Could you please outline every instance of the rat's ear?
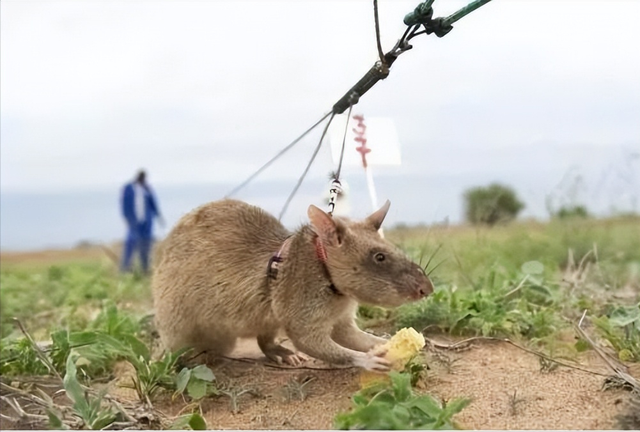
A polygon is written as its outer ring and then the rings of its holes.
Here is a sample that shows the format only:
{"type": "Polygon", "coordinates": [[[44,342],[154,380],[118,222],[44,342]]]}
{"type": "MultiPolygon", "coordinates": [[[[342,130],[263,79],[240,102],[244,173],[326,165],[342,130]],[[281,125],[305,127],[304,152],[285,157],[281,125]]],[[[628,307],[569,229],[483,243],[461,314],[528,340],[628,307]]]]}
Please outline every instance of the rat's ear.
{"type": "Polygon", "coordinates": [[[341,230],[332,217],[314,205],[310,205],[308,209],[308,217],[315,232],[326,245],[339,246],[342,242],[341,230]]]}
{"type": "Polygon", "coordinates": [[[389,209],[390,205],[390,201],[388,199],[383,206],[368,217],[367,217],[366,221],[370,224],[377,230],[379,230],[386,215],[389,209]]]}

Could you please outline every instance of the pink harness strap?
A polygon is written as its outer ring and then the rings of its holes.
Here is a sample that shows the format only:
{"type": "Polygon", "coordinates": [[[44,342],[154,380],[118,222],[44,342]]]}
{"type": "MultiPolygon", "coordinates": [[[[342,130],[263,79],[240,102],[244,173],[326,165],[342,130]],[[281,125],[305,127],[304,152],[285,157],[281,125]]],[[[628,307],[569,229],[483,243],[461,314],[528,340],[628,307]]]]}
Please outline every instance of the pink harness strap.
{"type": "Polygon", "coordinates": [[[271,279],[276,280],[279,268],[279,264],[285,259],[288,253],[289,245],[293,237],[289,236],[283,243],[281,247],[276,254],[271,257],[268,263],[267,272],[267,276],[271,279]]]}
{"type": "MultiPolygon", "coordinates": [[[[293,237],[291,236],[286,239],[277,253],[272,256],[269,260],[267,270],[267,276],[271,279],[276,280],[280,263],[283,262],[287,255],[290,243],[293,237]]],[[[314,243],[316,254],[319,260],[326,265],[327,257],[326,249],[320,240],[316,235],[314,243]]]]}

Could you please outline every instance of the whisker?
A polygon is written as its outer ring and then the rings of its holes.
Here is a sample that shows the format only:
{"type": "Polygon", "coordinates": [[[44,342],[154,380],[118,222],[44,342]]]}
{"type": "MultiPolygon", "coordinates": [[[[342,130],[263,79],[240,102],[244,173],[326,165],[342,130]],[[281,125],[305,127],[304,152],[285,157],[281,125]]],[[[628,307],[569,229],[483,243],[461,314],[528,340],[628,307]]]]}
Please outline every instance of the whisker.
{"type": "Polygon", "coordinates": [[[425,266],[425,272],[432,260],[440,249],[441,249],[442,245],[442,243],[441,242],[433,252],[429,258],[426,265],[425,266]]]}
{"type": "Polygon", "coordinates": [[[425,250],[425,249],[423,246],[421,249],[421,252],[418,265],[421,267],[422,267],[422,261],[424,256],[425,250]]]}
{"type": "Polygon", "coordinates": [[[446,258],[445,258],[437,264],[425,275],[430,276],[432,272],[436,269],[443,263],[446,261],[446,258]]]}

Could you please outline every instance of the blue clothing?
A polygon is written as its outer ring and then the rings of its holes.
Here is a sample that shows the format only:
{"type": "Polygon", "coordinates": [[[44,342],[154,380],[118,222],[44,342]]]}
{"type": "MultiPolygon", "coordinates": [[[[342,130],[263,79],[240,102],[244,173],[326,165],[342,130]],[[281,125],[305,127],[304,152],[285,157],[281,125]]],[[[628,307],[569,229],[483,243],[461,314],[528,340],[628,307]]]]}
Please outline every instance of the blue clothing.
{"type": "Polygon", "coordinates": [[[153,224],[154,218],[160,216],[159,210],[153,193],[150,187],[146,185],[142,186],[133,182],[124,186],[121,198],[121,206],[122,214],[128,226],[128,233],[125,241],[123,257],[121,265],[121,271],[129,271],[132,259],[135,252],[138,251],[143,272],[147,273],[149,269],[149,260],[151,248],[153,241],[153,224]],[[143,202],[142,214],[136,214],[136,193],[143,193],[143,202]]]}

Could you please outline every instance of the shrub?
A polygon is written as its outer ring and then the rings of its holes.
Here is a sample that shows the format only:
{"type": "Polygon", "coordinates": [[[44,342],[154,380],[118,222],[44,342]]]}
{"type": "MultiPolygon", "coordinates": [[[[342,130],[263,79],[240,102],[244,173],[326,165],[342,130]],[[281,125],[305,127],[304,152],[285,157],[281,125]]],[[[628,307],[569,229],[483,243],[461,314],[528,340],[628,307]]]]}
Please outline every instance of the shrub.
{"type": "Polygon", "coordinates": [[[467,221],[473,224],[483,224],[494,225],[500,222],[506,222],[516,218],[519,212],[524,208],[524,204],[518,199],[514,190],[506,186],[495,183],[485,187],[478,187],[469,189],[464,193],[465,207],[465,216],[467,221]]]}
{"type": "Polygon", "coordinates": [[[586,207],[582,205],[573,205],[571,206],[564,206],[560,208],[557,212],[555,212],[554,216],[559,219],[580,218],[585,218],[591,217],[586,207]]]}

